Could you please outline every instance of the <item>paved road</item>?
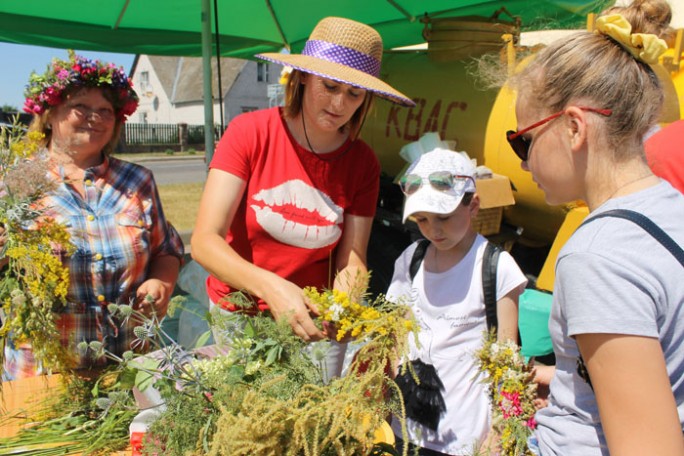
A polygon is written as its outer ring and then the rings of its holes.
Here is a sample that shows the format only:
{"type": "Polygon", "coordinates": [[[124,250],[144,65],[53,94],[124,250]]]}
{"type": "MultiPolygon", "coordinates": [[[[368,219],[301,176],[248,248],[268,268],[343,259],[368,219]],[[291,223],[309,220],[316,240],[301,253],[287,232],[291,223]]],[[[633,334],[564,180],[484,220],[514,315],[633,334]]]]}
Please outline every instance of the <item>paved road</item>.
{"type": "Polygon", "coordinates": [[[154,174],[156,183],[159,185],[204,182],[206,179],[207,171],[203,156],[195,158],[177,158],[146,160],[141,160],[137,162],[150,169],[154,174]]]}

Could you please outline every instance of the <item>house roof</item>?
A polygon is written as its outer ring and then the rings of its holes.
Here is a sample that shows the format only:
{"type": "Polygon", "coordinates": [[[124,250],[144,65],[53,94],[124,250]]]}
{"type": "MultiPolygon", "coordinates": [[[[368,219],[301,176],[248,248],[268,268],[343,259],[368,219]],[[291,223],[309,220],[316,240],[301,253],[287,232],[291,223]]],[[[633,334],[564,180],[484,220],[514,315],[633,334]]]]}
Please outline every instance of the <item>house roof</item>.
{"type": "MultiPolygon", "coordinates": [[[[198,102],[203,100],[202,67],[202,59],[198,57],[181,57],[148,55],[150,62],[167,96],[172,103],[198,102]]],[[[222,90],[225,95],[232,86],[247,62],[246,60],[222,57],[221,62],[221,71],[222,90]]],[[[218,98],[218,77],[213,77],[212,82],[212,91],[214,98],[218,98]]],[[[218,75],[216,58],[212,58],[212,74],[218,75]]]]}

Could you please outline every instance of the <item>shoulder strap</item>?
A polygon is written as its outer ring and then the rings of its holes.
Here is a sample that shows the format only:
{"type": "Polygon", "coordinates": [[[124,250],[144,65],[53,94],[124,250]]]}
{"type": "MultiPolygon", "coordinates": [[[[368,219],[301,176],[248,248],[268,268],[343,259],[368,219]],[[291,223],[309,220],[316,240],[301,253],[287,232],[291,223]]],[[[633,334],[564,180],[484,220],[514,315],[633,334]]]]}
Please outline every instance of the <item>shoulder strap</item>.
{"type": "Polygon", "coordinates": [[[419,269],[421,263],[426,253],[427,248],[431,242],[427,239],[423,239],[419,241],[413,254],[410,264],[409,271],[411,280],[414,279],[419,269]]]}
{"type": "Polygon", "coordinates": [[[487,325],[490,330],[498,326],[496,290],[497,290],[497,274],[498,260],[501,249],[495,244],[488,242],[483,256],[482,267],[482,276],[484,300],[485,306],[487,325]]]}
{"type": "Polygon", "coordinates": [[[593,216],[581,224],[580,228],[586,224],[596,219],[604,217],[616,217],[626,219],[640,226],[659,242],[662,245],[684,266],[684,250],[668,235],[657,225],[647,217],[640,213],[631,210],[621,209],[613,209],[593,216]]]}

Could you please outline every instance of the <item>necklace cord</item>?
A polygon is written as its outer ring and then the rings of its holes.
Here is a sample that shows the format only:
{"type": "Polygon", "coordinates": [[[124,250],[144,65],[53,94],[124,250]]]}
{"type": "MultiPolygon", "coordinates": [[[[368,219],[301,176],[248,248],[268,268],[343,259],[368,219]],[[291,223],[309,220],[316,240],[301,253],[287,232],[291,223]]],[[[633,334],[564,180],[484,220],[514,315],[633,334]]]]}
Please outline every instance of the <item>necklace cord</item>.
{"type": "Polygon", "coordinates": [[[318,153],[316,152],[312,146],[308,136],[304,117],[305,117],[303,108],[303,104],[302,106],[302,113],[301,111],[302,122],[304,135],[309,149],[314,154],[318,155],[318,153]]]}
{"type": "MultiPolygon", "coordinates": [[[[341,153],[335,157],[329,158],[324,157],[323,154],[317,153],[311,144],[307,131],[304,117],[305,117],[304,113],[303,102],[302,101],[301,115],[302,119],[302,123],[304,135],[310,152],[314,154],[318,159],[325,161],[331,161],[336,160],[344,156],[350,151],[356,140],[356,138],[347,138],[350,142],[346,149],[341,153]]],[[[364,115],[361,126],[362,126],[365,121],[366,116],[364,115]]]]}
{"type": "Polygon", "coordinates": [[[607,201],[613,199],[619,192],[625,188],[630,186],[653,175],[653,174],[649,172],[649,173],[642,175],[639,177],[635,179],[631,180],[624,184],[618,187],[606,200],[607,201]]]}

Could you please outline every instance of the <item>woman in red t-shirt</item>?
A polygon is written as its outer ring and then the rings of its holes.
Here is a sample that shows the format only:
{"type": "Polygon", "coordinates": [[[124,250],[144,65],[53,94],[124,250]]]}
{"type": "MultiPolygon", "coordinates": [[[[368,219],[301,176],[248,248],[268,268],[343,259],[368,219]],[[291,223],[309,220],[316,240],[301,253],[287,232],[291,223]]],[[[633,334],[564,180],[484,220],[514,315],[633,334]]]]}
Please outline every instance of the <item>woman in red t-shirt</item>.
{"type": "MultiPolygon", "coordinates": [[[[212,161],[192,239],[192,255],[210,274],[207,284],[210,301],[225,310],[235,310],[228,298],[232,291],[243,291],[251,295],[260,310],[268,309],[276,320],[287,319],[295,334],[307,341],[321,340],[327,335],[316,327],[310,315],[318,311],[303,295],[303,286],[349,290],[365,290],[365,284],[358,281],[366,276],[366,252],[378,195],[380,166],[371,148],[357,137],[375,95],[411,107],[413,102],[378,78],[383,46],[379,34],[371,27],[346,19],[330,17],[321,20],[312,33],[301,54],[263,54],[256,57],[293,67],[286,85],[286,106],[243,114],[233,119],[218,145],[212,161]]],[[[340,362],[327,373],[340,374],[340,362]]]]}

